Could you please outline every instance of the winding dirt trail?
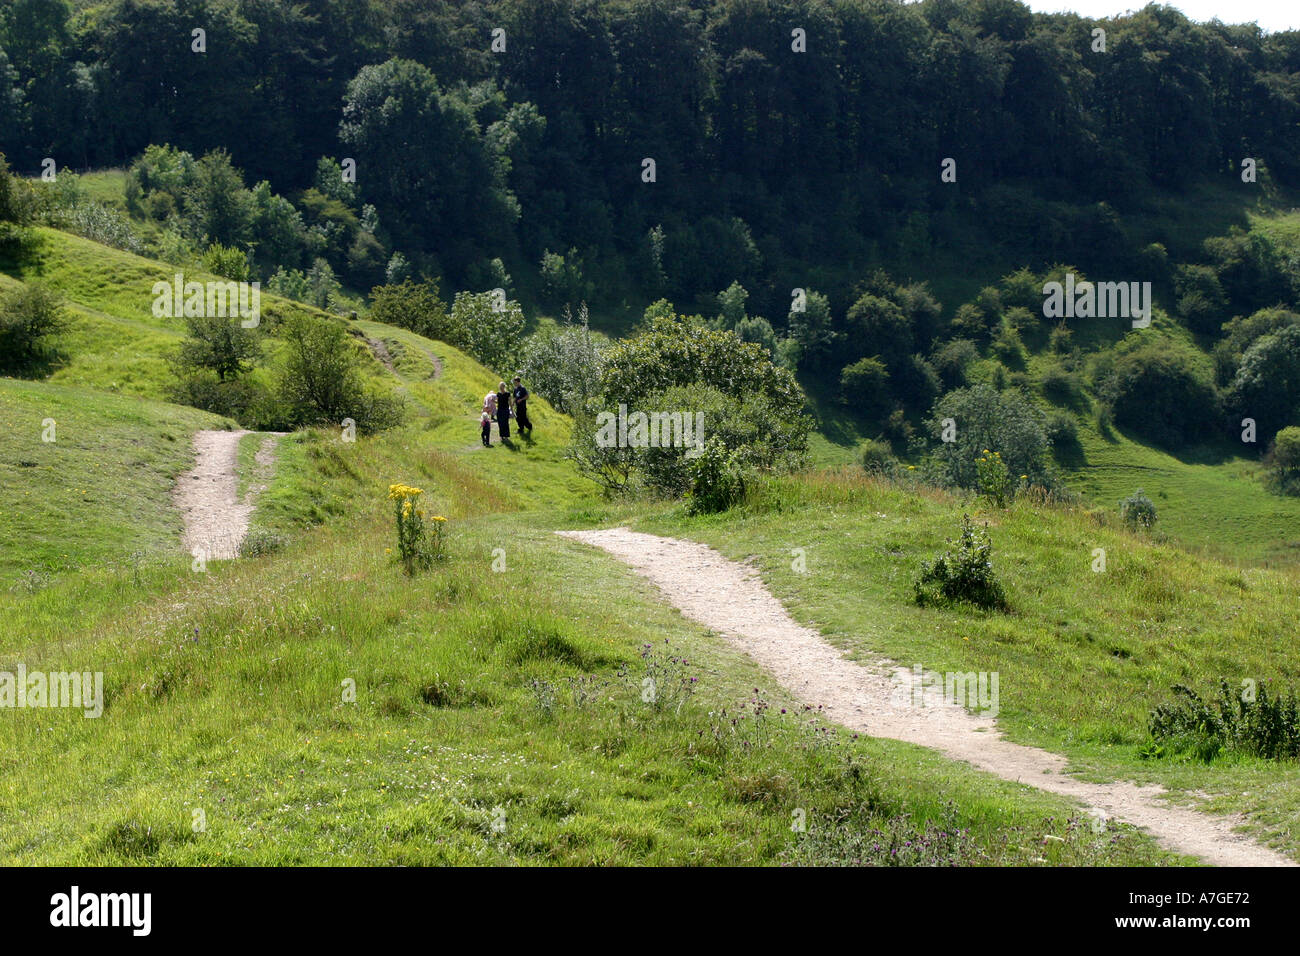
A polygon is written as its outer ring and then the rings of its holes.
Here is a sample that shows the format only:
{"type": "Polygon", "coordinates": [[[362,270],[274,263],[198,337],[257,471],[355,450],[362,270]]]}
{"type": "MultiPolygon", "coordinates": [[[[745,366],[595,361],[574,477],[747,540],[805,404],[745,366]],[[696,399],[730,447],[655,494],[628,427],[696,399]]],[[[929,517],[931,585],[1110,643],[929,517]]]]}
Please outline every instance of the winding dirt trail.
{"type": "Polygon", "coordinates": [[[256,496],[263,489],[274,467],[274,456],[278,433],[267,434],[255,456],[258,467],[257,483],[250,486],[243,502],[238,499],[237,454],[241,437],[252,433],[246,430],[229,431],[201,430],[194,434],[195,464],[191,470],[179,476],[173,495],[174,504],[181,512],[184,523],[183,546],[192,556],[213,560],[238,558],[240,545],[246,535],[256,496]]]}
{"type": "Polygon", "coordinates": [[[1091,810],[1144,828],[1165,847],[1222,866],[1295,866],[1295,862],[1235,831],[1241,818],[1210,815],[1166,803],[1162,786],[1138,786],[1130,782],[1088,783],[1066,774],[1066,758],[1041,749],[1005,741],[992,719],[974,715],[962,707],[944,703],[942,690],[913,684],[912,672],[883,657],[867,665],[849,660],[817,632],[795,622],[752,570],[729,560],[704,544],[616,529],[556,532],[565,537],[604,549],[652,581],[685,616],[717,632],[767,670],[791,693],[807,704],[822,704],[828,719],[867,734],[926,746],[1003,778],[1075,799],[1091,810]]]}

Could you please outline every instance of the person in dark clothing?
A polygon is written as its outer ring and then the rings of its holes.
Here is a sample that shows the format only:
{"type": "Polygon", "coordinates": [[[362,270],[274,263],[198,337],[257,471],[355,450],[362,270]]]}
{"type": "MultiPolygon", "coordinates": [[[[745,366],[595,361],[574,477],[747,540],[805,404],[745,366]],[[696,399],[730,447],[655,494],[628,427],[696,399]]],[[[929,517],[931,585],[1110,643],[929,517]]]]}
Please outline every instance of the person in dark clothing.
{"type": "Polygon", "coordinates": [[[511,413],[511,396],[504,381],[500,381],[497,396],[497,420],[500,437],[504,441],[509,439],[510,435],[509,421],[511,413]]]}
{"type": "Polygon", "coordinates": [[[516,421],[521,435],[531,435],[533,428],[527,412],[527,401],[530,393],[521,383],[521,378],[517,375],[513,381],[514,385],[513,394],[516,421]]]}
{"type": "Polygon", "coordinates": [[[487,411],[482,411],[480,420],[482,444],[486,447],[490,447],[491,417],[487,411]]]}

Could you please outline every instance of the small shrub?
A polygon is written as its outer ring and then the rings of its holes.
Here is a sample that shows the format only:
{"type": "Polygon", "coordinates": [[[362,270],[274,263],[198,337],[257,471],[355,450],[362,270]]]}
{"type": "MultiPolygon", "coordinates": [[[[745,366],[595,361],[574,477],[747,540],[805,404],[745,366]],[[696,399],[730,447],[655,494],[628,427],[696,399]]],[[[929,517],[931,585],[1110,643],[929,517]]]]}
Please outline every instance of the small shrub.
{"type": "Polygon", "coordinates": [[[27,372],[50,358],[52,354],[48,339],[67,329],[68,323],[61,297],[57,293],[38,283],[31,283],[0,295],[0,372],[27,372]]]}
{"type": "Polygon", "coordinates": [[[830,821],[811,828],[783,853],[784,858],[798,865],[821,866],[955,866],[973,865],[985,859],[986,855],[967,829],[961,826],[955,806],[950,803],[945,806],[941,821],[921,823],[904,814],[887,816],[841,808],[830,821]]]}
{"type": "Polygon", "coordinates": [[[977,533],[968,515],[964,515],[960,537],[955,550],[951,549],[936,558],[933,563],[922,562],[920,578],[913,584],[918,605],[969,603],[985,609],[1008,610],[1008,605],[1003,587],[996,579],[991,559],[991,544],[986,530],[977,533]]]}
{"type": "Polygon", "coordinates": [[[251,530],[246,534],[239,547],[239,553],[241,557],[254,558],[273,554],[281,550],[285,544],[285,539],[280,535],[264,530],[251,530]]]}
{"type": "Polygon", "coordinates": [[[1078,434],[1078,427],[1074,416],[1068,412],[1054,411],[1048,415],[1044,428],[1054,457],[1062,464],[1081,464],[1083,460],[1083,449],[1078,434]]]}
{"type": "Polygon", "coordinates": [[[1294,692],[1269,694],[1267,687],[1260,686],[1256,694],[1233,693],[1226,678],[1219,681],[1217,701],[1207,701],[1186,685],[1174,685],[1174,701],[1157,705],[1150,714],[1149,729],[1159,751],[1188,754],[1201,761],[1208,762],[1227,750],[1271,760],[1300,758],[1300,704],[1294,692]]]}
{"type": "Polygon", "coordinates": [[[740,501],[744,493],[744,479],[734,453],[729,452],[724,444],[716,438],[709,438],[698,456],[690,462],[691,489],[687,508],[691,514],[713,513],[727,510],[740,501]]]}
{"type": "Polygon", "coordinates": [[[1153,502],[1144,493],[1140,487],[1134,494],[1120,501],[1120,516],[1125,525],[1131,530],[1136,530],[1140,527],[1144,530],[1150,530],[1157,521],[1157,513],[1153,502]]]}
{"type": "Polygon", "coordinates": [[[872,475],[893,475],[899,470],[899,461],[893,454],[889,445],[883,441],[867,440],[864,444],[860,455],[860,459],[863,469],[872,475]]]}
{"type": "Polygon", "coordinates": [[[1282,429],[1276,434],[1269,460],[1269,469],[1267,475],[1268,484],[1275,490],[1283,494],[1300,496],[1300,427],[1289,426],[1282,429]]]}

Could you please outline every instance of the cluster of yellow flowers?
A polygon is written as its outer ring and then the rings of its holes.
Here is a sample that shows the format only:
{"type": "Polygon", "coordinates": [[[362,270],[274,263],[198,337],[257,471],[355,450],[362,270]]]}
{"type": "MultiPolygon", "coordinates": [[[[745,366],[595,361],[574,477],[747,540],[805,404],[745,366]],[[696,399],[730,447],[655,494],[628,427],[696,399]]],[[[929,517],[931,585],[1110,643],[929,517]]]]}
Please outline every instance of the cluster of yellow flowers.
{"type": "MultiPolygon", "coordinates": [[[[389,485],[389,499],[402,501],[402,513],[409,516],[413,511],[420,518],[425,517],[425,510],[415,507],[414,502],[416,498],[424,493],[422,489],[399,483],[389,485]]],[[[438,522],[443,522],[447,520],[444,516],[436,515],[431,519],[438,522]]]]}

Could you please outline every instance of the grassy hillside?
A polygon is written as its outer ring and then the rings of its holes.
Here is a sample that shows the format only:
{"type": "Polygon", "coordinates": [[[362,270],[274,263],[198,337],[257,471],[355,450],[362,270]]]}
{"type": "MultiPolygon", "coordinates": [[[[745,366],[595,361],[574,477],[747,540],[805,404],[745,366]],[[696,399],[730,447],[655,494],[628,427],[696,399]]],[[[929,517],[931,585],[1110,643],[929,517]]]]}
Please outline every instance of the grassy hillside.
{"type": "Polygon", "coordinates": [[[127,561],[131,555],[179,553],[181,522],[170,501],[175,477],[192,465],[191,434],[199,428],[235,428],[231,421],[195,409],[77,387],[0,378],[0,507],[0,521],[6,529],[4,549],[0,549],[0,588],[37,586],[48,576],[71,572],[102,561],[127,561]]]}
{"type": "Polygon", "coordinates": [[[647,530],[705,541],[736,560],[749,560],[796,616],[851,653],[882,653],[900,662],[942,672],[999,671],[1002,684],[999,722],[1013,739],[1069,755],[1079,770],[1099,779],[1154,780],[1174,789],[1212,793],[1216,806],[1255,813],[1266,838],[1293,854],[1300,850],[1300,765],[1245,759],[1207,765],[1144,758],[1149,710],[1179,682],[1207,691],[1223,677],[1235,688],[1246,678],[1292,688],[1300,684],[1300,650],[1291,638],[1298,575],[1293,571],[1242,570],[1097,523],[1087,512],[1019,503],[1005,511],[987,510],[944,494],[900,487],[849,473],[772,482],[743,511],[720,518],[688,518],[678,510],[646,515],[636,523],[647,530]],[[1009,589],[1012,611],[1007,615],[919,608],[911,590],[921,565],[956,537],[962,512],[971,511],[991,529],[994,567],[1009,589]],[[804,548],[807,573],[794,570],[791,552],[804,548]],[[1096,548],[1106,550],[1106,571],[1093,572],[1096,548]]]}
{"type": "MultiPolygon", "coordinates": [[[[170,266],[52,229],[35,228],[38,245],[34,256],[21,262],[0,262],[0,285],[11,286],[14,281],[42,281],[65,297],[72,328],[59,339],[59,355],[47,376],[50,382],[89,387],[164,400],[174,376],[166,361],[186,332],[184,319],[153,315],[153,284],[159,281],[171,282],[178,271],[189,281],[207,282],[218,278],[203,271],[170,266]]],[[[272,335],[277,323],[295,314],[325,315],[311,307],[263,292],[261,298],[262,321],[272,335]]],[[[367,357],[366,372],[374,380],[384,373],[379,361],[367,357]]],[[[277,353],[278,341],[268,337],[266,360],[273,361],[277,353]]]]}
{"type": "MultiPolygon", "coordinates": [[[[41,472],[19,465],[6,488],[25,523],[4,552],[13,569],[34,565],[58,539],[82,542],[29,586],[0,590],[0,667],[103,671],[108,701],[103,717],[89,721],[76,711],[0,712],[12,748],[0,755],[0,860],[21,863],[734,863],[890,861],[900,848],[911,863],[1164,865],[1186,863],[1123,825],[1095,834],[1069,802],[974,772],[920,748],[821,729],[763,673],[666,607],[648,585],[608,557],[555,537],[554,528],[629,522],[712,543],[734,558],[752,560],[796,615],[848,649],[880,651],[936,669],[1002,670],[1002,720],[1015,738],[1061,749],[1093,777],[1155,779],[1248,812],[1264,837],[1295,855],[1295,773],[1246,761],[1208,767],[1140,760],[1144,712],[1175,678],[1195,683],[1238,673],[1293,682],[1300,664],[1282,640],[1293,579],[1275,572],[1234,570],[1091,524],[1083,514],[1020,505],[990,519],[1015,609],[1009,618],[918,610],[907,600],[916,565],[950,533],[965,503],[946,495],[815,474],[765,484],[742,512],[691,520],[678,505],[604,503],[563,458],[569,422],[537,400],[535,440],[484,449],[477,439],[477,408],[496,376],[451,347],[373,322],[352,323],[376,354],[371,373],[404,391],[412,415],[404,426],[348,443],[335,430],[309,429],[281,439],[277,472],[260,498],[253,524],[286,542],[267,556],[193,568],[175,545],[180,526],[168,503],[171,477],[187,463],[187,431],[223,425],[210,415],[80,386],[1,380],[2,421],[23,424],[43,413],[100,442],[47,449],[41,472]],[[388,484],[399,481],[424,487],[426,507],[449,518],[449,560],[411,579],[394,563],[388,484]],[[62,468],[91,501],[50,499],[44,521],[65,521],[45,540],[27,503],[62,468]],[[93,560],[128,554],[136,539],[86,523],[87,506],[154,542],[156,560],[93,560]],[[678,691],[656,708],[642,699],[641,681],[652,672],[678,691]],[[825,838],[802,840],[790,827],[801,810],[825,838]],[[1087,570],[1095,546],[1111,552],[1106,576],[1087,570]],[[794,547],[807,548],[809,574],[788,571],[794,547]],[[872,833],[874,850],[853,842],[851,833],[872,833]]],[[[58,271],[66,289],[110,287],[69,260],[58,271]]],[[[256,446],[240,447],[245,470],[256,446]]]]}

